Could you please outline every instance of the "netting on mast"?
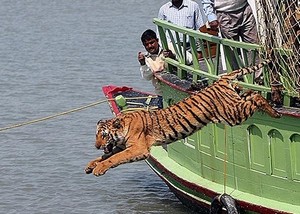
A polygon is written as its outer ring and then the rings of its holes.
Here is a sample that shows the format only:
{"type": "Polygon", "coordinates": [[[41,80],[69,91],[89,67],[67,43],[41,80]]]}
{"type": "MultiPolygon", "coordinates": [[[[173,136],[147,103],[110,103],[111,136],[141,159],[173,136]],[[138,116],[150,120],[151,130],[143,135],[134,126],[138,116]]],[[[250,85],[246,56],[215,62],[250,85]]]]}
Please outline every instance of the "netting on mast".
{"type": "Polygon", "coordinates": [[[276,66],[272,69],[270,77],[270,86],[282,86],[287,91],[299,97],[300,91],[300,0],[256,0],[257,14],[257,20],[259,36],[261,45],[265,48],[264,53],[265,57],[271,57],[276,62],[276,66]]]}

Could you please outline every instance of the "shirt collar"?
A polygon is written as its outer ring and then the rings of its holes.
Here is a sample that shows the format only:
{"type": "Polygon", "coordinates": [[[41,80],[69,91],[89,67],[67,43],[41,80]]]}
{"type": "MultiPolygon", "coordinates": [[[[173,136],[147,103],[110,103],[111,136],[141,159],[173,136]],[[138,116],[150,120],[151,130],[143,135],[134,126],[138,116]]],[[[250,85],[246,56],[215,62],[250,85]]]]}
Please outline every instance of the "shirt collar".
{"type": "Polygon", "coordinates": [[[159,50],[157,54],[152,54],[148,52],[147,53],[145,56],[145,57],[158,56],[163,52],[163,50],[159,45],[159,50]]]}

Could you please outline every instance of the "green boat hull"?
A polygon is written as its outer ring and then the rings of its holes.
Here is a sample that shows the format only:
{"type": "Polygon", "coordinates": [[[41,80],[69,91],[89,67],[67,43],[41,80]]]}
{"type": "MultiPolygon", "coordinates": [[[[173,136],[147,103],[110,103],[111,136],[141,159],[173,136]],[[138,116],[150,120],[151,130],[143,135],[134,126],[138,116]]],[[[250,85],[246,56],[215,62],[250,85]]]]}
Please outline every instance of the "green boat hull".
{"type": "MultiPolygon", "coordinates": [[[[186,139],[168,145],[167,148],[155,147],[151,149],[151,156],[147,162],[151,167],[166,183],[175,194],[186,204],[202,212],[208,212],[212,200],[216,195],[227,193],[235,199],[242,212],[251,213],[300,213],[300,132],[299,113],[285,111],[283,117],[279,119],[275,119],[262,112],[258,112],[241,125],[233,127],[222,124],[210,124],[186,139]]],[[[162,84],[165,107],[182,99],[189,93],[167,84],[162,84]]]]}

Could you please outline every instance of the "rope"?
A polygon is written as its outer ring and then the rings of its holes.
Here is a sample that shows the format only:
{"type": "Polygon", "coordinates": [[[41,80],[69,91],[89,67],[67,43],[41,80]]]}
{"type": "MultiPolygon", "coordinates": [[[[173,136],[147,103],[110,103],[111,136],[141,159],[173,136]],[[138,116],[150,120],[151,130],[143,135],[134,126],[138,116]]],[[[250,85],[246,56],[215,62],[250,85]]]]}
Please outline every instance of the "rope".
{"type": "Polygon", "coordinates": [[[40,122],[54,118],[68,114],[75,112],[80,111],[84,109],[92,107],[97,105],[108,101],[106,98],[105,100],[101,100],[84,106],[76,108],[66,111],[52,115],[37,119],[26,122],[21,123],[5,127],[1,128],[0,127],[0,132],[6,130],[15,128],[19,127],[36,123],[40,122]]]}
{"type": "Polygon", "coordinates": [[[225,124],[224,129],[225,141],[224,145],[225,149],[224,154],[224,185],[223,183],[224,187],[223,187],[224,189],[224,193],[226,193],[226,189],[227,177],[227,127],[225,124]]]}
{"type": "Polygon", "coordinates": [[[159,108],[155,106],[156,107],[151,107],[147,106],[146,110],[145,108],[133,108],[125,109],[121,110],[122,113],[131,112],[129,111],[143,110],[150,111],[151,110],[155,110],[159,108]]]}
{"type": "MultiPolygon", "coordinates": [[[[75,112],[76,112],[92,107],[103,103],[108,101],[112,101],[116,99],[111,98],[113,99],[105,99],[83,106],[66,111],[52,115],[29,121],[17,124],[11,125],[6,127],[0,128],[0,132],[11,129],[17,128],[23,126],[32,124],[40,122],[51,119],[65,115],[75,112]]],[[[144,96],[146,97],[135,97],[123,98],[127,100],[136,99],[142,99],[149,98],[149,96],[144,96]]],[[[156,96],[150,96],[153,98],[158,97],[156,96]]]]}
{"type": "Polygon", "coordinates": [[[148,95],[150,96],[146,96],[142,97],[144,96],[138,97],[129,97],[125,98],[126,100],[137,99],[145,99],[152,98],[156,98],[159,96],[155,95],[148,95]]]}

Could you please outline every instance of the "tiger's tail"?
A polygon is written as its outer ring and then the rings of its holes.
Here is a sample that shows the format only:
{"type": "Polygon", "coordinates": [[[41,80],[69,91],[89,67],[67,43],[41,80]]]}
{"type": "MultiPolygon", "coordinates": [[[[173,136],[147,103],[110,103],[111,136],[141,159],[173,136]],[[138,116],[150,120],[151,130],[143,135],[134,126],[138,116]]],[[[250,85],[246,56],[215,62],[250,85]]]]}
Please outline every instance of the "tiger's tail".
{"type": "Polygon", "coordinates": [[[230,80],[234,80],[238,78],[243,76],[244,75],[253,73],[257,71],[272,62],[271,61],[270,59],[269,59],[267,59],[262,62],[256,65],[249,67],[239,69],[232,72],[228,74],[223,75],[222,78],[226,78],[230,80]]]}

